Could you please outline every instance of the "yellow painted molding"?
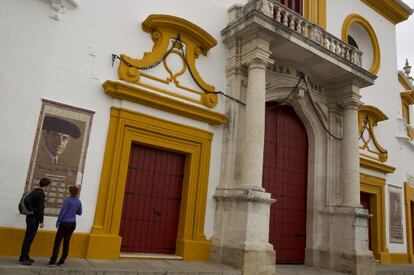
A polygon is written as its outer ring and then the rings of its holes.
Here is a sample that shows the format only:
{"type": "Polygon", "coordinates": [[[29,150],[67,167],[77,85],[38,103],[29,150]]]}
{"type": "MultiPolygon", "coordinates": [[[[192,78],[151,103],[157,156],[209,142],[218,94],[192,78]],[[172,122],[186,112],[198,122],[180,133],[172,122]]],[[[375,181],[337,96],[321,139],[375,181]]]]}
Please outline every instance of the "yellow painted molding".
{"type": "Polygon", "coordinates": [[[410,84],[406,82],[408,81],[407,80],[399,74],[398,75],[398,79],[400,83],[404,88],[406,90],[411,90],[410,84]]]}
{"type": "Polygon", "coordinates": [[[203,107],[188,103],[169,97],[167,97],[146,89],[135,86],[131,86],[124,83],[108,80],[103,84],[104,92],[114,98],[122,100],[127,100],[164,111],[190,118],[211,124],[224,124],[228,119],[227,115],[212,111],[203,107]]]}
{"type": "Polygon", "coordinates": [[[373,62],[369,70],[372,74],[377,74],[379,70],[381,62],[381,54],[378,40],[374,30],[370,23],[364,18],[358,14],[349,14],[345,19],[342,26],[342,40],[348,43],[348,38],[349,30],[352,24],[358,24],[362,26],[368,33],[372,44],[373,50],[373,62]]]}
{"type": "Polygon", "coordinates": [[[406,20],[407,20],[411,13],[410,11],[403,7],[395,1],[393,0],[360,0],[364,3],[370,7],[388,20],[394,24],[397,24],[406,20]]]}
{"type": "MultiPolygon", "coordinates": [[[[182,90],[193,92],[200,94],[199,103],[211,108],[218,104],[218,96],[214,93],[215,87],[205,82],[199,73],[196,67],[195,61],[200,54],[206,55],[209,50],[217,44],[217,41],[209,34],[201,28],[194,24],[182,18],[163,14],[151,14],[142,24],[143,30],[151,34],[154,44],[151,52],[145,52],[143,59],[136,59],[121,53],[121,58],[127,62],[120,62],[118,69],[119,79],[136,84],[142,83],[141,78],[147,77],[167,85],[171,84],[182,90]],[[171,41],[173,41],[179,37],[184,46],[186,63],[177,43],[173,46],[176,48],[170,52],[182,57],[182,68],[177,72],[172,72],[169,68],[165,57],[170,47],[171,41]],[[155,64],[161,60],[163,60],[162,64],[170,76],[165,79],[157,79],[157,77],[150,76],[133,67],[127,65],[127,63],[139,68],[147,67],[155,64]],[[201,90],[197,91],[191,88],[183,86],[178,79],[187,69],[187,64],[191,75],[201,90]]],[[[183,93],[175,92],[169,92],[179,97],[187,99],[191,101],[192,97],[183,95],[183,93]]]]}
{"type": "Polygon", "coordinates": [[[113,256],[120,253],[119,231],[121,220],[124,195],[131,144],[136,143],[176,152],[186,155],[186,161],[178,230],[176,254],[186,260],[208,260],[211,244],[204,234],[204,226],[210,161],[212,134],[206,131],[123,109],[112,107],[111,112],[110,122],[98,196],[95,218],[91,236],[94,249],[89,248],[94,257],[113,256]],[[107,246],[112,249],[111,255],[100,255],[100,249],[107,246]],[[186,242],[190,245],[180,245],[186,242]]]}
{"type": "Polygon", "coordinates": [[[400,93],[402,100],[408,104],[409,105],[413,105],[414,103],[414,90],[407,90],[405,91],[400,93]]]}
{"type": "MultiPolygon", "coordinates": [[[[0,256],[19,256],[22,242],[24,237],[25,229],[23,228],[0,227],[0,256]]],[[[36,235],[36,237],[31,247],[30,255],[36,257],[50,257],[52,253],[54,240],[56,231],[43,230],[41,228],[36,235]]],[[[88,233],[79,233],[75,232],[72,236],[69,253],[69,257],[74,258],[85,258],[87,254],[89,235],[88,233]]],[[[26,219],[22,215],[22,220],[26,219]]]]}
{"type": "Polygon", "coordinates": [[[381,261],[384,254],[388,253],[388,249],[386,245],[386,231],[385,224],[386,226],[385,207],[385,193],[384,189],[385,183],[385,179],[361,173],[360,176],[360,188],[361,192],[370,194],[370,199],[371,211],[374,216],[370,219],[371,239],[371,247],[373,252],[376,259],[381,261]]]}
{"type": "Polygon", "coordinates": [[[409,263],[409,256],[408,254],[396,253],[385,253],[382,255],[381,264],[402,264],[409,263]]]}
{"type": "Polygon", "coordinates": [[[405,214],[406,219],[406,223],[407,243],[407,253],[409,256],[409,263],[413,263],[414,256],[413,239],[414,237],[412,233],[413,225],[412,214],[414,210],[413,208],[412,210],[412,206],[414,203],[414,187],[411,186],[408,182],[404,182],[404,192],[405,198],[404,196],[406,216],[405,214]]]}
{"type": "Polygon", "coordinates": [[[373,154],[377,155],[377,159],[382,162],[386,161],[388,157],[388,152],[381,146],[376,137],[374,130],[378,123],[382,121],[388,120],[388,117],[379,109],[374,106],[368,105],[362,105],[359,107],[358,118],[359,131],[360,135],[361,135],[362,131],[368,132],[368,136],[364,135],[361,136],[362,144],[363,142],[362,148],[360,145],[360,149],[365,150],[373,154]],[[377,152],[370,148],[371,140],[375,147],[376,147],[377,152]]]}
{"type": "Polygon", "coordinates": [[[395,171],[395,167],[390,166],[383,163],[381,163],[377,161],[365,158],[360,156],[360,166],[364,168],[370,169],[376,171],[384,173],[392,173],[395,171]]]}
{"type": "Polygon", "coordinates": [[[153,33],[160,30],[171,30],[169,31],[180,33],[185,36],[188,36],[190,40],[194,41],[199,48],[202,54],[207,55],[207,52],[217,44],[217,41],[207,32],[198,26],[182,18],[174,16],[161,14],[152,14],[142,23],[142,27],[144,31],[149,33],[153,33]]]}
{"type": "Polygon", "coordinates": [[[326,30],[327,25],[326,22],[326,0],[304,0],[304,17],[311,22],[318,25],[324,29],[326,30]]]}
{"type": "Polygon", "coordinates": [[[88,248],[86,258],[89,259],[118,259],[120,256],[121,241],[122,239],[121,237],[113,234],[90,234],[89,237],[88,248]]]}
{"type": "Polygon", "coordinates": [[[414,90],[407,90],[405,91],[400,93],[402,108],[402,115],[408,125],[407,128],[407,132],[408,136],[412,139],[413,135],[413,130],[411,126],[409,125],[410,123],[410,108],[409,106],[414,104],[414,90]]]}

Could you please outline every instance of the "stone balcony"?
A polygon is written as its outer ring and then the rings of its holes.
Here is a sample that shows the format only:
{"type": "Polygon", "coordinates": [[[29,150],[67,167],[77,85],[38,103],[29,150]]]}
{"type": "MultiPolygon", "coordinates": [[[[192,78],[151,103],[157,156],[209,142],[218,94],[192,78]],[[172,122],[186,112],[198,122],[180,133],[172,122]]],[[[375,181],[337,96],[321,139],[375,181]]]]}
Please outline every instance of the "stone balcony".
{"type": "Polygon", "coordinates": [[[319,26],[308,21],[301,15],[289,9],[276,0],[251,0],[245,6],[235,5],[229,9],[230,22],[222,32],[225,44],[231,44],[234,39],[242,40],[252,34],[257,33],[265,33],[271,37],[271,50],[273,59],[286,60],[293,64],[297,64],[308,67],[312,74],[327,84],[337,82],[343,80],[356,80],[360,82],[357,86],[362,87],[372,85],[376,76],[361,67],[363,55],[362,51],[348,44],[331,34],[327,32],[319,26]]]}

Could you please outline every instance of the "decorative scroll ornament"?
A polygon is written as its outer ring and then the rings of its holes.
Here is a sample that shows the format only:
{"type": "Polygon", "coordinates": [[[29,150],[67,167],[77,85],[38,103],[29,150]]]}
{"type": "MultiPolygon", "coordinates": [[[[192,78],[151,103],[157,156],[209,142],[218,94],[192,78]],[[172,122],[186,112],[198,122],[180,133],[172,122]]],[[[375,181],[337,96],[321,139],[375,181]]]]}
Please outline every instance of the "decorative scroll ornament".
{"type": "Polygon", "coordinates": [[[143,30],[151,34],[154,44],[151,52],[146,52],[142,59],[136,59],[121,53],[120,58],[123,62],[119,62],[118,73],[120,79],[140,86],[144,88],[192,102],[201,104],[211,108],[217,105],[218,101],[218,97],[214,87],[208,84],[203,80],[198,71],[195,64],[195,60],[202,54],[206,56],[208,51],[217,44],[216,40],[204,30],[190,22],[181,18],[168,15],[155,14],[149,16],[142,24],[143,30]],[[162,66],[155,67],[162,63],[162,66]]]}
{"type": "Polygon", "coordinates": [[[379,143],[375,135],[374,129],[377,125],[378,122],[388,120],[388,118],[382,111],[377,108],[373,106],[367,105],[362,105],[359,109],[359,114],[358,119],[359,123],[359,131],[360,135],[359,142],[360,154],[365,157],[380,161],[381,162],[386,162],[388,157],[388,153],[379,143]]]}
{"type": "Polygon", "coordinates": [[[409,140],[414,140],[414,129],[410,124],[410,105],[414,105],[414,90],[408,90],[400,93],[402,105],[402,114],[405,121],[405,126],[407,134],[407,136],[411,139],[409,140]]]}

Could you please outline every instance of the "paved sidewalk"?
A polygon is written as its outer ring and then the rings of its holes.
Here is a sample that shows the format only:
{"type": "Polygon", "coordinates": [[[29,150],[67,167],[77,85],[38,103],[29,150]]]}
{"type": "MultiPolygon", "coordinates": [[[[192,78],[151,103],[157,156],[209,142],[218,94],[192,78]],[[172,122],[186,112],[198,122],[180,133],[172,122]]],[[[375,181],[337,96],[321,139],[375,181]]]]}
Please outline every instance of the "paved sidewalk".
{"type": "Polygon", "coordinates": [[[30,266],[24,266],[19,264],[17,257],[0,257],[0,274],[3,275],[47,275],[63,274],[78,275],[140,275],[177,275],[181,274],[202,275],[241,275],[241,272],[224,265],[207,262],[185,262],[177,260],[158,260],[136,259],[122,259],[114,261],[75,259],[68,259],[64,267],[47,267],[48,258],[34,258],[35,262],[30,266]]]}
{"type": "Polygon", "coordinates": [[[414,275],[414,265],[412,264],[402,264],[390,265],[378,264],[377,267],[376,275],[414,275]]]}
{"type": "Polygon", "coordinates": [[[349,274],[341,273],[337,272],[328,270],[324,270],[313,267],[302,265],[277,265],[276,268],[276,274],[279,275],[347,275],[349,274]]]}

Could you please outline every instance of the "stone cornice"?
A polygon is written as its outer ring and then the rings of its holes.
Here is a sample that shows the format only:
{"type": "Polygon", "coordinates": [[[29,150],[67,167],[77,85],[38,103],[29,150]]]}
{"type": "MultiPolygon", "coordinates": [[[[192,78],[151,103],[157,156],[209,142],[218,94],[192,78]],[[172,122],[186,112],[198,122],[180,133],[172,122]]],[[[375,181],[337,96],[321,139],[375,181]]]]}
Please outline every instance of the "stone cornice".
{"type": "Polygon", "coordinates": [[[377,12],[394,24],[397,24],[404,21],[408,19],[408,17],[412,14],[413,10],[398,0],[360,0],[377,12]]]}

